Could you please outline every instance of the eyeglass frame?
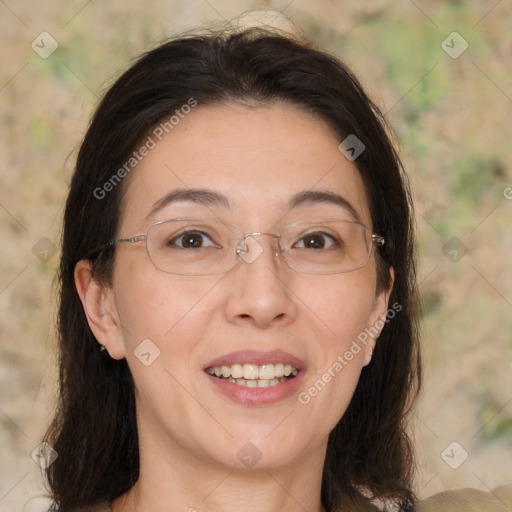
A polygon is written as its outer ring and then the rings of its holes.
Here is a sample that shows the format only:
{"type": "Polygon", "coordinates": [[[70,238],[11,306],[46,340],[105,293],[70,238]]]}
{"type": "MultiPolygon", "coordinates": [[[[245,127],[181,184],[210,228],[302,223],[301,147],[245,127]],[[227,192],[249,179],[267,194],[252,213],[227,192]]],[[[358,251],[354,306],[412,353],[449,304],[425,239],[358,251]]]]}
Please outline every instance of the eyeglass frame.
{"type": "MultiPolygon", "coordinates": [[[[282,229],[280,234],[256,232],[245,234],[242,229],[237,226],[218,219],[217,221],[227,226],[235,228],[243,234],[243,238],[237,242],[237,246],[235,252],[237,256],[232,266],[226,270],[221,272],[196,274],[192,273],[179,273],[163,270],[155,264],[149,252],[147,243],[145,244],[148,257],[151,262],[156,269],[162,272],[175,275],[197,276],[218,275],[226,273],[233,269],[238,264],[241,259],[245,261],[241,254],[240,244],[243,244],[248,237],[267,235],[276,238],[279,251],[274,252],[277,259],[280,254],[286,253],[287,250],[282,250],[279,240],[283,231],[299,224],[307,224],[307,221],[298,221],[286,226],[282,229]]],[[[371,234],[370,246],[366,262],[360,266],[350,270],[319,273],[299,272],[294,269],[285,261],[286,265],[294,272],[301,274],[316,275],[327,275],[347,273],[360,269],[367,265],[370,259],[374,244],[379,248],[385,245],[386,241],[385,237],[372,232],[367,226],[360,222],[354,221],[339,220],[339,222],[343,222],[360,225],[371,234]]],[[[136,243],[142,241],[147,241],[149,231],[155,226],[175,221],[192,220],[199,220],[190,216],[177,218],[165,219],[154,223],[149,226],[145,234],[136,235],[131,237],[114,239],[108,242],[104,248],[114,247],[117,243],[136,243]]]]}

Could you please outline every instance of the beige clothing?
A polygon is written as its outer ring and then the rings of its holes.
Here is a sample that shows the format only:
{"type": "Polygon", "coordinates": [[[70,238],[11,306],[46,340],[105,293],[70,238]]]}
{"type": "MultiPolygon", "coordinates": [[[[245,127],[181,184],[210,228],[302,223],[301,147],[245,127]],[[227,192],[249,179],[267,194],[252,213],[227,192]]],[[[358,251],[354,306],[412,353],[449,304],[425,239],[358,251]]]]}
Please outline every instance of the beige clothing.
{"type": "MultiPolygon", "coordinates": [[[[449,490],[437,494],[420,501],[416,507],[415,512],[512,512],[512,485],[504,485],[496,488],[488,492],[469,488],[449,490]]],[[[76,512],[111,512],[110,506],[106,504],[90,508],[84,508],[76,512]]]]}
{"type": "Polygon", "coordinates": [[[416,512],[512,512],[512,485],[505,485],[496,488],[488,492],[470,488],[450,490],[434,495],[419,502],[417,506],[416,512]]]}

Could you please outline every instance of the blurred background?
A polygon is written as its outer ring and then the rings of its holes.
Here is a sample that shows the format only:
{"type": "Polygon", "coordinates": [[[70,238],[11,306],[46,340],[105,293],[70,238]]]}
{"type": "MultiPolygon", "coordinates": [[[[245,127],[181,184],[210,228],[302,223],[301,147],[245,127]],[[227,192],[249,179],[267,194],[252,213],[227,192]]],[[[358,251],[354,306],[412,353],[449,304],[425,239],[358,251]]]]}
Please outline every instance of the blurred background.
{"type": "Polygon", "coordinates": [[[410,177],[417,211],[419,278],[423,301],[422,338],[426,375],[421,399],[413,414],[411,427],[417,446],[419,463],[417,489],[421,497],[452,487],[469,486],[486,489],[512,481],[512,151],[512,2],[508,0],[429,1],[423,0],[318,0],[252,1],[206,0],[154,0],[150,2],[99,2],[83,0],[32,2],[21,0],[0,0],[0,40],[2,53],[0,79],[0,511],[31,510],[28,500],[44,492],[36,450],[50,418],[55,391],[55,292],[53,281],[59,258],[59,236],[63,207],[76,153],[95,104],[115,77],[139,55],[169,36],[199,25],[234,17],[249,9],[268,9],[283,12],[325,49],[342,58],[355,72],[378,105],[386,112],[399,137],[401,154],[410,177]]]}

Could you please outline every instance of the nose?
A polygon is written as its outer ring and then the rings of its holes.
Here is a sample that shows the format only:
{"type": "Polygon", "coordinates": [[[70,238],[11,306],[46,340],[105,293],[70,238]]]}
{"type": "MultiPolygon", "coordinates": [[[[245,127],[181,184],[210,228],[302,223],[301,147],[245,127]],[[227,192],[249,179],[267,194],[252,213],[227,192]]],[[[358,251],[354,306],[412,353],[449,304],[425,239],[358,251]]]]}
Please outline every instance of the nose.
{"type": "Polygon", "coordinates": [[[283,326],[293,321],[296,314],[296,307],[287,277],[290,271],[278,261],[279,251],[275,238],[264,236],[260,233],[254,233],[246,236],[239,246],[237,252],[239,256],[239,264],[232,270],[229,283],[230,293],[226,308],[226,313],[230,322],[241,324],[249,323],[259,328],[265,328],[275,325],[283,326]]]}

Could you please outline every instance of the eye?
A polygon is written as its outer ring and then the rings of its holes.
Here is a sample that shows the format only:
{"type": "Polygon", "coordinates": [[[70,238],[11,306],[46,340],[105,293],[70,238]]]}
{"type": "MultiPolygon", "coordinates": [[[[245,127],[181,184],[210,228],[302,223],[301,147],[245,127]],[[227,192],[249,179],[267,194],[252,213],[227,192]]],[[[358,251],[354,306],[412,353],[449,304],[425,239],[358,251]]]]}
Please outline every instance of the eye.
{"type": "Polygon", "coordinates": [[[323,249],[332,248],[341,245],[341,241],[336,239],[331,235],[327,233],[323,232],[314,232],[303,236],[293,247],[311,249],[323,249]]]}
{"type": "Polygon", "coordinates": [[[189,230],[169,240],[166,245],[169,246],[177,246],[184,249],[196,249],[204,247],[220,247],[213,242],[209,235],[204,232],[197,230],[189,230]]]}

